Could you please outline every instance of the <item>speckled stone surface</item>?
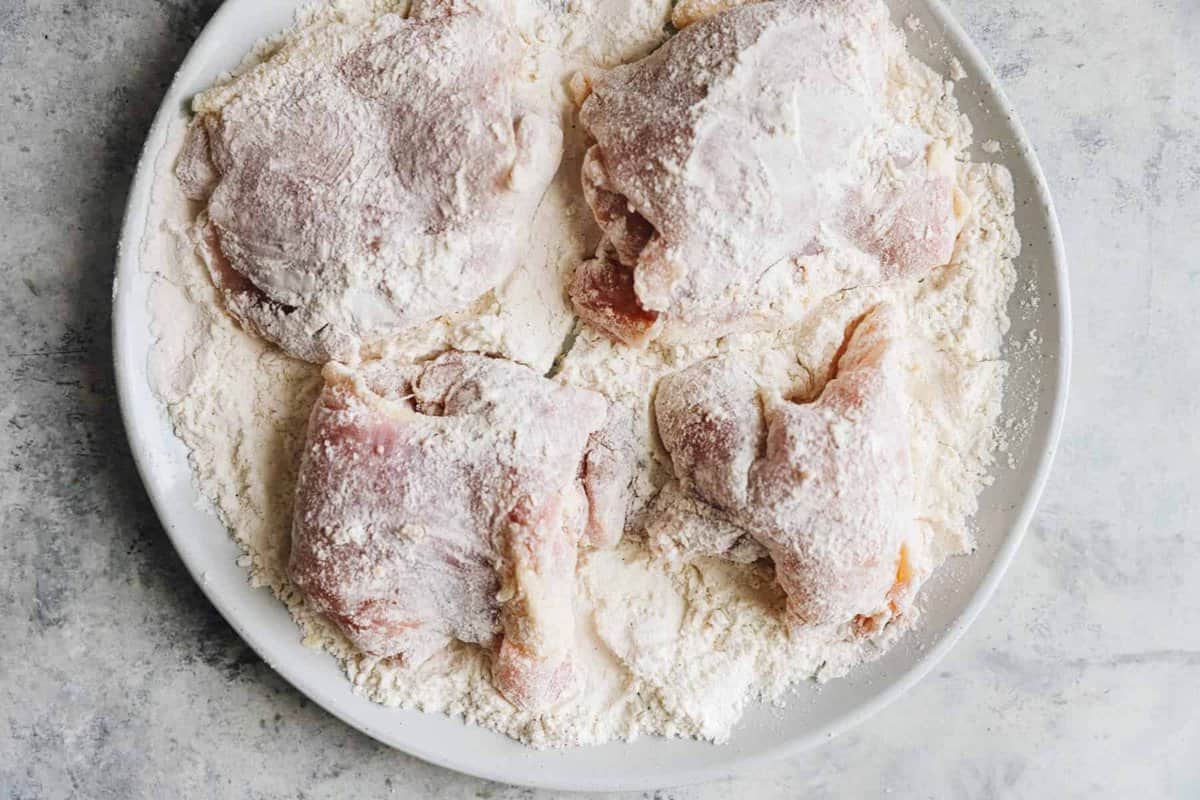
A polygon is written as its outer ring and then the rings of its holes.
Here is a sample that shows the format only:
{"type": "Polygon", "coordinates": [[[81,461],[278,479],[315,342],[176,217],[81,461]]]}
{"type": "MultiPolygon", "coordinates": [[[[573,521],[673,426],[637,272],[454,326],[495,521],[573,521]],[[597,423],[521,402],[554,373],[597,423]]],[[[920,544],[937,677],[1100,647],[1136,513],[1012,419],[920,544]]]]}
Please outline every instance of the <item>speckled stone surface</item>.
{"type": "MultiPolygon", "coordinates": [[[[867,725],[819,750],[724,783],[658,792],[661,798],[930,797],[1200,797],[1200,492],[1200,351],[1195,322],[1200,295],[1200,7],[1194,0],[952,0],[951,5],[997,69],[1038,147],[1060,210],[1073,270],[1076,348],[1072,406],[1057,467],[1031,533],[993,603],[950,656],[917,688],[867,725]]],[[[201,596],[165,538],[134,473],[118,414],[110,358],[110,285],[121,210],[143,137],[172,73],[218,0],[0,0],[0,401],[0,798],[299,797],[517,798],[549,796],[464,778],[384,748],[316,708],[259,661],[201,596]]]]}

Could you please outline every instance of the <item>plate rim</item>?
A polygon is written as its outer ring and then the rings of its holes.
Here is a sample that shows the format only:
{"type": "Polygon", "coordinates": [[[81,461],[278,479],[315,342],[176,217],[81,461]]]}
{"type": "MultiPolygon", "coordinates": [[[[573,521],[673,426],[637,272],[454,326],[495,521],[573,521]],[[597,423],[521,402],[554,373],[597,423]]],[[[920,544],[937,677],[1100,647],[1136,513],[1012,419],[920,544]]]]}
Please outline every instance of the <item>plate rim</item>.
{"type": "Polygon", "coordinates": [[[489,768],[408,742],[402,746],[326,696],[298,670],[272,660],[269,644],[239,617],[230,600],[209,581],[190,557],[181,537],[186,534],[172,523],[166,488],[156,476],[152,456],[143,443],[151,439],[148,421],[133,411],[139,371],[129,361],[128,305],[135,299],[121,289],[124,276],[140,272],[143,237],[154,185],[155,143],[164,140],[174,115],[170,100],[180,94],[181,82],[242,3],[226,0],[208,21],[178,69],[155,116],[139,158],[124,213],[118,246],[113,288],[112,342],[118,404],[129,445],[139,476],[159,520],[188,571],[207,599],[245,642],[278,674],[326,712],[386,745],[430,763],[476,777],[539,789],[578,791],[633,791],[698,783],[734,775],[754,766],[811,749],[862,723],[909,691],[952,649],[990,601],[1021,544],[1042,497],[1061,439],[1068,401],[1073,350],[1073,333],[1067,257],[1059,220],[1040,161],[1019,117],[986,59],[941,0],[920,0],[967,58],[966,66],[987,88],[995,103],[1006,115],[1045,212],[1054,276],[1058,331],[1057,366],[1050,419],[1042,447],[1032,459],[1033,470],[1015,519],[981,582],[962,612],[897,681],[822,727],[751,754],[733,757],[732,763],[716,758],[707,766],[689,769],[681,779],[662,782],[608,776],[605,780],[583,777],[567,782],[489,768]]]}

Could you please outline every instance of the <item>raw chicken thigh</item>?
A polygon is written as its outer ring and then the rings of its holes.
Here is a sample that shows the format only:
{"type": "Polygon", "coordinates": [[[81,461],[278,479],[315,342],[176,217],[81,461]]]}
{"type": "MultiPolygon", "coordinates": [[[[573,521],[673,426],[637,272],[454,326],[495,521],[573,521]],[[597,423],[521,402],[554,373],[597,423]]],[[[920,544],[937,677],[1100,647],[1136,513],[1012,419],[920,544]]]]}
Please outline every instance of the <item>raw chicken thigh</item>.
{"type": "Polygon", "coordinates": [[[176,171],[188,195],[207,204],[198,224],[200,248],[229,311],[246,326],[302,359],[354,361],[370,345],[438,316],[464,308],[505,279],[518,262],[533,213],[562,156],[558,123],[519,108],[512,95],[522,50],[518,36],[498,17],[461,2],[426,0],[408,17],[384,14],[357,34],[324,41],[318,32],[236,79],[196,98],[196,117],[176,171]]]}
{"type": "Polygon", "coordinates": [[[424,365],[404,369],[375,365],[352,372],[335,363],[326,368],[326,386],[312,413],[296,496],[290,576],[315,609],[328,615],[358,647],[374,656],[399,656],[416,665],[453,640],[477,644],[494,651],[493,680],[500,691],[516,706],[535,710],[556,701],[571,686],[576,557],[590,517],[611,518],[615,512],[603,503],[624,503],[618,493],[585,490],[584,467],[591,437],[604,426],[608,404],[599,394],[558,385],[519,365],[482,356],[452,352],[424,365]]]}
{"type": "Polygon", "coordinates": [[[886,107],[887,54],[899,46],[883,5],[865,0],[774,0],[727,10],[688,26],[647,58],[587,78],[589,93],[581,108],[581,120],[595,142],[586,155],[582,173],[585,195],[605,236],[595,259],[580,266],[570,291],[579,315],[625,343],[712,339],[734,330],[771,326],[793,318],[814,300],[845,288],[918,274],[950,260],[960,225],[953,165],[943,146],[917,130],[897,123],[886,107]]]}
{"type": "Polygon", "coordinates": [[[746,552],[741,536],[753,537],[773,560],[778,581],[787,594],[789,612],[798,623],[809,625],[860,623],[903,611],[895,606],[908,570],[903,552],[913,528],[913,481],[896,341],[900,324],[891,308],[881,305],[853,326],[833,374],[817,400],[805,404],[757,389],[753,381],[730,357],[707,361],[664,379],[657,390],[656,411],[663,443],[670,454],[679,483],[669,486],[660,505],[660,518],[648,530],[659,548],[694,555],[737,547],[746,552]],[[688,525],[686,520],[700,515],[705,523],[688,525]]]}

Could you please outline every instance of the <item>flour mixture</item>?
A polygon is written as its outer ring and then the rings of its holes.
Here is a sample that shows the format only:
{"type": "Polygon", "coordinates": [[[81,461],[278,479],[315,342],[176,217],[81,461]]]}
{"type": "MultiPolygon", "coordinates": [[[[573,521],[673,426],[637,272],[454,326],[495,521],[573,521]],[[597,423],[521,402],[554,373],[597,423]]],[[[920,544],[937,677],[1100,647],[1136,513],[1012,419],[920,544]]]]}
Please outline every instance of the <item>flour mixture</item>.
{"type": "MultiPolygon", "coordinates": [[[[836,274],[838,279],[815,294],[807,277],[769,275],[748,288],[726,273],[695,278],[695,304],[666,301],[650,247],[632,253],[634,217],[600,227],[595,220],[596,192],[651,192],[621,181],[615,165],[618,132],[580,124],[579,104],[604,88],[603,70],[644,58],[681,28],[718,10],[713,4],[686,2],[673,15],[669,0],[522,0],[509,13],[521,46],[508,78],[514,105],[562,128],[561,163],[537,202],[495,207],[510,230],[529,230],[527,240],[486,244],[510,261],[490,289],[461,288],[472,298],[445,314],[431,300],[418,319],[403,318],[391,307],[349,314],[332,293],[294,313],[326,315],[340,332],[316,348],[288,347],[294,330],[262,316],[254,298],[237,307],[211,277],[196,224],[207,212],[175,175],[190,120],[181,116],[158,164],[151,237],[144,243],[143,266],[155,274],[152,379],[189,454],[196,482],[241,546],[251,582],[271,589],[292,612],[304,642],[336,657],[358,692],[382,704],[456,716],[543,748],[656,735],[725,740],[750,702],[780,702],[799,681],[835,679],[880,654],[919,621],[916,591],[947,558],[972,550],[972,517],[1002,441],[997,424],[1007,366],[1001,357],[1019,240],[1013,224],[1012,180],[1002,167],[968,160],[972,129],[953,98],[953,83],[907,55],[903,33],[889,22],[878,28],[870,65],[887,87],[874,112],[913,133],[907,141],[867,136],[854,151],[895,164],[918,164],[903,149],[929,150],[932,166],[917,177],[922,191],[939,191],[959,233],[937,243],[938,232],[907,233],[931,253],[943,245],[953,256],[928,272],[897,268],[883,276],[861,254],[890,249],[897,265],[929,254],[895,251],[886,231],[865,231],[857,209],[889,200],[885,191],[847,194],[851,172],[812,177],[837,189],[840,229],[791,215],[778,227],[732,215],[713,222],[737,232],[738,258],[757,258],[805,224],[804,238],[827,243],[805,256],[807,274],[836,274]],[[310,413],[323,385],[323,357],[379,359],[400,365],[430,359],[450,350],[504,357],[564,386],[599,393],[624,423],[634,455],[628,522],[619,545],[580,551],[575,582],[572,642],[574,683],[552,706],[534,711],[510,701],[493,684],[493,663],[482,646],[454,641],[420,660],[367,655],[310,605],[289,578],[293,502],[310,413]],[[810,403],[833,384],[850,329],[881,306],[887,308],[895,347],[896,435],[908,441],[913,517],[902,560],[904,596],[876,618],[795,624],[796,598],[783,590],[772,560],[777,542],[734,534],[709,553],[695,544],[717,530],[662,511],[697,505],[675,477],[654,403],[664,378],[716,358],[765,392],[810,403]],[[614,301],[592,292],[582,304],[571,283],[587,263],[600,287],[633,286],[640,306],[634,323],[613,317],[614,301]],[[700,289],[715,287],[743,309],[733,325],[700,289]],[[610,143],[602,176],[586,155],[597,138],[610,143]],[[312,362],[288,356],[270,338],[312,362]]],[[[237,71],[198,99],[197,110],[219,109],[258,90],[271,97],[286,69],[265,70],[264,62],[302,64],[361,44],[364,29],[405,11],[404,3],[385,0],[335,0],[302,12],[295,28],[260,46],[237,71]]],[[[857,15],[883,15],[882,4],[854,1],[857,15]]],[[[836,86],[819,95],[822,102],[849,102],[836,86]]],[[[706,239],[695,245],[702,261],[720,246],[706,239]]],[[[311,258],[323,257],[338,242],[314,242],[311,258]]],[[[761,93],[771,77],[738,77],[761,93]]],[[[478,255],[459,252],[459,263],[474,263],[478,255]]]]}

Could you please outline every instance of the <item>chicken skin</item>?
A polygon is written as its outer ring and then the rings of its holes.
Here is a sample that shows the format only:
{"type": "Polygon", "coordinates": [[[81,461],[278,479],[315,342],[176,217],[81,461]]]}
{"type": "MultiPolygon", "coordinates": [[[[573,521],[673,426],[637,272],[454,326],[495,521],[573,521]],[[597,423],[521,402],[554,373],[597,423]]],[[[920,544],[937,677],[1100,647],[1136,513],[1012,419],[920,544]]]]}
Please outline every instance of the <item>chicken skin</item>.
{"type": "Polygon", "coordinates": [[[887,109],[886,80],[891,29],[883,5],[862,0],[771,0],[722,11],[692,24],[643,60],[591,76],[579,117],[594,141],[581,168],[584,192],[604,238],[595,258],[578,269],[570,292],[579,316],[621,342],[711,340],[736,330],[774,326],[820,298],[842,289],[918,274],[949,261],[961,225],[952,159],[925,134],[896,122],[887,109]]]}
{"type": "Polygon", "coordinates": [[[197,225],[199,248],[230,313],[248,328],[297,357],[316,362],[358,360],[372,345],[436,317],[463,309],[504,280],[518,263],[534,211],[559,164],[562,136],[557,122],[519,108],[513,91],[522,50],[519,38],[500,17],[463,2],[435,0],[419,4],[408,18],[387,13],[352,35],[292,46],[227,84],[200,95],[194,105],[197,113],[176,170],[186,194],[205,205],[197,225]]]}
{"type": "Polygon", "coordinates": [[[571,687],[576,558],[591,517],[612,518],[614,511],[602,504],[623,499],[584,488],[590,438],[604,427],[608,405],[601,395],[556,384],[515,363],[453,351],[429,363],[405,369],[374,365],[352,372],[336,363],[326,367],[326,386],[313,411],[297,489],[289,575],[315,609],[327,615],[364,652],[417,664],[453,640],[477,644],[493,653],[493,681],[500,692],[516,706],[536,711],[558,700],[571,687]]]}
{"type": "Polygon", "coordinates": [[[777,580],[787,595],[790,616],[803,625],[830,625],[864,621],[901,610],[890,605],[905,574],[903,550],[913,530],[913,480],[897,344],[899,323],[893,310],[881,305],[853,325],[832,376],[815,402],[802,403],[760,390],[727,358],[707,361],[664,379],[659,386],[655,409],[664,446],[671,456],[678,483],[669,486],[659,515],[668,523],[650,525],[651,538],[659,537],[659,549],[681,548],[677,532],[701,528],[713,534],[681,543],[692,555],[745,546],[738,535],[752,537],[774,561],[777,580]],[[686,526],[679,519],[704,516],[705,525],[686,526]]]}

